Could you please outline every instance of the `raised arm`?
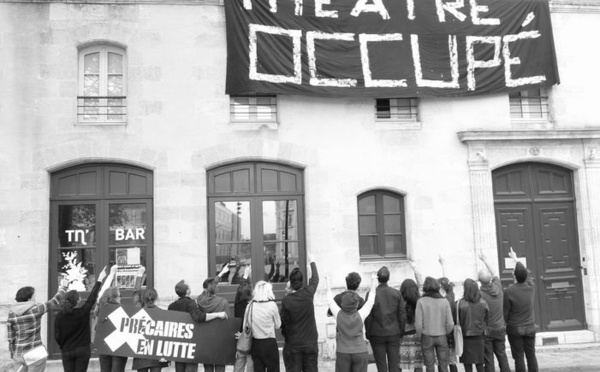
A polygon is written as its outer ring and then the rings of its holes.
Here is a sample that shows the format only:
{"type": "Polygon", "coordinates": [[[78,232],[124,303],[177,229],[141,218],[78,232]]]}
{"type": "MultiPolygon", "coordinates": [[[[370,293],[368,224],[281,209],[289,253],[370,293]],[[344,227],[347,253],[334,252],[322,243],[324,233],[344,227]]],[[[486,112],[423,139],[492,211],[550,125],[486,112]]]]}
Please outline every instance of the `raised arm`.
{"type": "Polygon", "coordinates": [[[484,264],[491,275],[493,277],[497,276],[494,269],[490,264],[487,259],[487,258],[483,252],[480,252],[479,257],[479,258],[484,264]]]}
{"type": "Polygon", "coordinates": [[[326,293],[327,301],[329,305],[329,308],[335,320],[336,318],[337,320],[337,315],[341,309],[335,301],[331,289],[330,281],[329,277],[325,277],[326,287],[326,293]]]}
{"type": "Polygon", "coordinates": [[[414,273],[417,285],[421,288],[424,282],[422,275],[418,269],[418,268],[415,261],[411,259],[409,259],[409,262],[414,273]]]}
{"type": "Polygon", "coordinates": [[[374,304],[378,282],[376,273],[372,273],[371,278],[371,286],[370,293],[365,303],[362,308],[358,310],[359,314],[364,321],[370,313],[374,304]]]}
{"type": "Polygon", "coordinates": [[[82,307],[83,312],[87,313],[92,310],[93,307],[97,300],[99,292],[103,282],[107,275],[105,266],[99,274],[95,284],[86,301],[82,307]]]}
{"type": "Polygon", "coordinates": [[[445,259],[442,254],[439,254],[438,260],[441,266],[442,270],[442,277],[448,278],[447,277],[447,272],[446,268],[445,259]]]}
{"type": "Polygon", "coordinates": [[[98,294],[98,298],[101,298],[103,294],[112,284],[112,283],[115,278],[117,270],[118,270],[118,266],[116,264],[112,266],[108,275],[104,281],[99,293],[98,294]]]}
{"type": "Polygon", "coordinates": [[[319,283],[319,277],[317,268],[314,257],[312,254],[309,257],[311,276],[309,280],[309,284],[308,287],[312,295],[315,293],[319,283]]]}

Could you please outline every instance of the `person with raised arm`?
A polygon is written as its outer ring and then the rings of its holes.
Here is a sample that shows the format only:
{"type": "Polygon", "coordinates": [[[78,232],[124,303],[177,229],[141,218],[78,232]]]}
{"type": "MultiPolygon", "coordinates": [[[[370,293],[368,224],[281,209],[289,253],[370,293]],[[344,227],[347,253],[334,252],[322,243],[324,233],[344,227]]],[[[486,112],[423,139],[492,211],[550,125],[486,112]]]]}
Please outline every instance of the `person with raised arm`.
{"type": "Polygon", "coordinates": [[[54,325],[55,329],[55,339],[61,350],[62,356],[62,364],[65,372],[83,372],[87,371],[88,366],[91,355],[91,337],[90,322],[91,312],[95,304],[103,282],[107,275],[105,268],[99,274],[95,283],[87,299],[83,305],[78,307],[80,297],[77,290],[71,290],[66,293],[63,306],[61,310],[56,316],[54,325]]]}
{"type": "Polygon", "coordinates": [[[509,256],[515,263],[513,274],[516,282],[504,291],[504,316],[507,326],[506,330],[511,350],[515,365],[516,372],[538,372],[538,365],[535,353],[535,345],[536,331],[534,314],[535,286],[529,271],[511,247],[510,249],[509,256]],[[525,357],[527,361],[527,369],[525,366],[525,357]]]}
{"type": "Polygon", "coordinates": [[[484,367],[485,372],[495,372],[495,367],[494,354],[499,362],[500,372],[510,372],[510,369],[505,349],[506,335],[506,324],[503,315],[503,310],[504,292],[499,278],[496,274],[495,270],[491,265],[482,251],[479,256],[480,260],[484,263],[485,267],[479,271],[478,276],[480,283],[480,289],[481,297],[487,302],[489,309],[489,319],[486,331],[485,342],[484,367]]]}
{"type": "Polygon", "coordinates": [[[331,311],[336,322],[336,371],[367,372],[368,364],[368,350],[364,330],[364,321],[371,311],[376,297],[377,276],[374,272],[371,277],[371,294],[361,309],[358,310],[359,301],[358,296],[355,292],[348,292],[343,295],[341,301],[341,306],[338,306],[332,294],[329,278],[326,278],[326,288],[328,304],[331,311]]]}
{"type": "Polygon", "coordinates": [[[309,255],[311,277],[306,287],[303,275],[299,268],[293,269],[289,277],[290,292],[282,299],[281,308],[281,318],[282,324],[281,328],[285,341],[283,352],[284,363],[287,372],[318,372],[318,334],[314,310],[314,298],[319,282],[318,270],[313,256],[309,255]]]}
{"type": "Polygon", "coordinates": [[[10,356],[19,366],[18,372],[43,372],[46,367],[47,355],[28,365],[24,358],[24,354],[34,349],[44,347],[41,338],[41,317],[52,308],[58,306],[66,291],[69,284],[68,280],[63,275],[58,290],[54,297],[45,302],[40,304],[35,302],[35,289],[30,286],[23,287],[18,290],[15,297],[17,303],[12,306],[8,312],[7,329],[8,344],[10,356]]]}

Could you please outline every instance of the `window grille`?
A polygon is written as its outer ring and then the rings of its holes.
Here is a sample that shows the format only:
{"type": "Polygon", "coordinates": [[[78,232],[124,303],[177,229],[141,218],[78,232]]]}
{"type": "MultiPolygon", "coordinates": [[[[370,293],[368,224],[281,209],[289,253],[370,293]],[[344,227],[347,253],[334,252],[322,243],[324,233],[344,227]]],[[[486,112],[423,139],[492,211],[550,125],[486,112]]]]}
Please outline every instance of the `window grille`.
{"type": "Polygon", "coordinates": [[[412,122],[418,121],[418,98],[384,98],[382,99],[376,99],[375,105],[376,113],[376,119],[379,121],[389,121],[412,122]]]}
{"type": "Polygon", "coordinates": [[[509,97],[510,103],[510,109],[511,119],[522,120],[548,120],[549,116],[549,111],[548,96],[545,89],[536,88],[518,92],[510,93],[509,97]]]}

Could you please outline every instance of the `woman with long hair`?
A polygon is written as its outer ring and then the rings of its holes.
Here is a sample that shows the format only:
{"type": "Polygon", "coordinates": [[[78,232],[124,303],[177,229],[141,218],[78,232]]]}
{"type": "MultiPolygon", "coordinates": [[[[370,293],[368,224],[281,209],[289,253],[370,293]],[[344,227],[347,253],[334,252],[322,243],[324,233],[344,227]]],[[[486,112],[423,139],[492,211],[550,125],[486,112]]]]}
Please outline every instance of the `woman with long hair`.
{"type": "Polygon", "coordinates": [[[82,306],[78,307],[80,297],[77,290],[70,290],[65,296],[63,305],[61,311],[56,315],[55,322],[55,339],[61,350],[62,354],[62,363],[65,372],[83,372],[87,371],[88,366],[91,354],[91,347],[90,314],[95,304],[104,279],[107,275],[104,268],[99,274],[95,283],[86,301],[82,306]]]}
{"type": "MultiPolygon", "coordinates": [[[[251,352],[254,368],[254,372],[280,372],[279,352],[276,339],[275,330],[281,327],[281,321],[278,308],[274,301],[275,297],[272,288],[271,284],[265,281],[258,281],[254,288],[252,302],[247,306],[244,319],[250,317],[248,324],[250,322],[253,336],[251,352]]],[[[245,320],[243,324],[247,324],[245,320]]]]}
{"type": "Polygon", "coordinates": [[[484,372],[485,338],[485,331],[488,321],[488,315],[489,311],[488,304],[482,299],[477,282],[469,278],[464,281],[463,287],[464,291],[463,299],[457,303],[458,311],[458,321],[462,329],[464,343],[462,356],[460,358],[460,362],[464,364],[465,372],[472,372],[472,365],[475,364],[477,372],[484,372]]]}
{"type": "Polygon", "coordinates": [[[423,354],[424,362],[427,372],[435,372],[435,355],[436,353],[439,366],[442,372],[448,372],[448,363],[449,351],[447,341],[447,335],[452,331],[454,324],[449,304],[447,300],[439,293],[440,285],[438,281],[431,277],[427,277],[424,282],[423,289],[424,294],[417,302],[415,314],[415,325],[417,336],[421,337],[422,350],[423,354]]]}
{"type": "MultiPolygon", "coordinates": [[[[438,279],[441,287],[440,292],[441,295],[444,296],[449,303],[453,318],[454,323],[457,324],[456,313],[456,306],[454,288],[454,283],[451,282],[446,275],[447,271],[446,269],[445,260],[441,254],[439,256],[439,262],[441,266],[442,270],[442,277],[438,279]]],[[[457,363],[457,359],[454,347],[453,333],[448,334],[449,354],[448,360],[449,366],[449,372],[458,372],[457,363]]]]}
{"type": "Polygon", "coordinates": [[[420,297],[420,292],[417,283],[412,279],[406,279],[401,283],[400,291],[405,303],[406,314],[407,320],[405,326],[405,331],[400,343],[400,361],[399,366],[401,370],[406,371],[422,372],[423,366],[423,357],[420,338],[417,338],[415,326],[415,314],[417,302],[420,297]]]}
{"type": "MultiPolygon", "coordinates": [[[[139,372],[160,372],[162,368],[167,367],[169,363],[163,360],[151,359],[133,358],[132,367],[133,370],[137,370],[139,372]]],[[[157,291],[153,288],[147,288],[143,293],[141,300],[144,309],[149,310],[154,309],[161,310],[156,304],[158,297],[157,291]]]]}

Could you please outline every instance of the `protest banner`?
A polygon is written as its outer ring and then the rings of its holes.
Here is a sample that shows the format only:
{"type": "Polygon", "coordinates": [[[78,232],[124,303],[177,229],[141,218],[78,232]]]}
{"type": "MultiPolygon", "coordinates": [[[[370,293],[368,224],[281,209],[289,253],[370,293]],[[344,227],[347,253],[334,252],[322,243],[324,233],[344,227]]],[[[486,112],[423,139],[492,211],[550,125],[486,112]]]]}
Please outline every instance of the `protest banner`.
{"type": "Polygon", "coordinates": [[[237,318],[223,320],[217,319],[207,322],[198,323],[194,322],[189,314],[184,312],[168,311],[156,308],[152,309],[146,309],[129,306],[109,305],[102,307],[99,313],[94,344],[100,354],[143,358],[148,359],[159,359],[163,358],[170,361],[189,362],[224,365],[233,365],[235,361],[236,343],[235,333],[241,329],[241,319],[237,318]]]}
{"type": "Polygon", "coordinates": [[[397,97],[440,96],[463,96],[487,93],[509,92],[548,86],[559,83],[548,0],[343,0],[225,0],[228,58],[226,92],[231,95],[268,94],[290,94],[324,96],[397,97]]]}

